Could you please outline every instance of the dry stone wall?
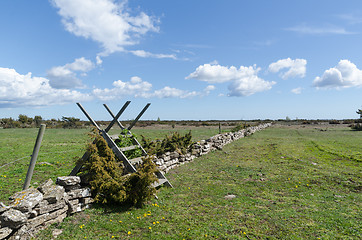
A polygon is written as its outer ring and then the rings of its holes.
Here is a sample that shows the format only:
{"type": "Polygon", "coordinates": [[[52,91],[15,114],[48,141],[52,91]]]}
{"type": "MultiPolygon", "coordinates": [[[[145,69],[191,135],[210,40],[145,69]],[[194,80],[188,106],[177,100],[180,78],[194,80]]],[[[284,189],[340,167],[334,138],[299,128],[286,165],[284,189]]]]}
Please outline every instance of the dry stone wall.
{"type": "Polygon", "coordinates": [[[54,223],[61,223],[65,217],[69,215],[83,210],[88,207],[94,201],[91,197],[91,193],[89,188],[81,186],[81,179],[77,176],[67,176],[65,177],[58,177],[55,185],[51,179],[49,179],[36,189],[32,188],[16,193],[10,197],[11,201],[9,207],[1,203],[0,210],[0,239],[8,239],[12,240],[23,239],[30,239],[39,231],[54,223]]]}
{"type": "MultiPolygon", "coordinates": [[[[18,240],[29,239],[35,236],[36,233],[54,223],[61,223],[65,217],[88,208],[93,201],[90,188],[82,186],[81,179],[77,176],[66,176],[64,177],[58,177],[55,184],[50,178],[36,189],[32,188],[16,193],[10,197],[11,203],[7,206],[0,202],[0,239],[18,240]]],[[[206,140],[203,140],[194,144],[189,152],[183,155],[176,152],[168,152],[154,160],[159,170],[165,173],[171,169],[191,161],[198,157],[216,149],[220,150],[227,144],[233,141],[252,134],[255,132],[271,126],[271,123],[267,123],[256,126],[247,128],[237,132],[220,134],[214,136],[206,140]]]]}
{"type": "Polygon", "coordinates": [[[165,173],[174,168],[180,165],[182,165],[193,160],[198,157],[206,154],[213,150],[220,150],[227,144],[244,137],[271,126],[271,123],[259,124],[261,125],[246,128],[236,132],[230,132],[216,135],[206,140],[202,140],[196,143],[191,147],[189,152],[185,154],[181,154],[177,152],[168,152],[164,154],[155,160],[155,162],[159,170],[165,173]]]}

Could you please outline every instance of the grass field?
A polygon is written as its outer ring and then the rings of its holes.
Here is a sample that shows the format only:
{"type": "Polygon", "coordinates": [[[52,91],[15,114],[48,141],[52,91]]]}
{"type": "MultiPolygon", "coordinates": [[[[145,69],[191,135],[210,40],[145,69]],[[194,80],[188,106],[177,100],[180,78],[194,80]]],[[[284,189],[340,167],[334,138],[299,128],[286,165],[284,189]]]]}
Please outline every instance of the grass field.
{"type": "MultiPolygon", "coordinates": [[[[32,180],[32,185],[36,186],[41,183],[50,178],[55,180],[57,176],[64,176],[68,175],[74,166],[74,159],[82,156],[85,150],[86,143],[90,141],[88,137],[89,129],[46,129],[45,131],[32,180]]],[[[38,129],[32,128],[26,128],[22,129],[0,129],[0,201],[7,202],[9,196],[17,191],[21,190],[24,183],[28,167],[38,132],[38,129]]],[[[132,132],[139,137],[142,135],[152,139],[162,138],[166,135],[173,131],[178,131],[183,134],[191,130],[193,136],[193,140],[196,141],[208,138],[218,133],[218,127],[194,127],[192,126],[181,128],[177,125],[175,129],[168,125],[164,125],[160,127],[142,128],[142,127],[133,129],[132,132]]],[[[110,130],[110,134],[117,134],[121,131],[117,128],[110,130]]]]}
{"type": "MultiPolygon", "coordinates": [[[[63,229],[63,232],[57,239],[221,239],[361,239],[362,214],[361,178],[362,162],[362,132],[353,131],[345,127],[322,127],[313,124],[312,126],[275,126],[229,144],[221,151],[216,151],[170,171],[167,176],[173,185],[173,189],[161,188],[158,194],[159,200],[154,199],[143,209],[128,208],[124,206],[98,206],[67,218],[64,222],[42,232],[38,239],[50,239],[54,228],[63,229]],[[234,195],[235,198],[227,199],[227,195],[234,195]]],[[[85,137],[72,139],[81,154],[85,137]]],[[[1,177],[1,187],[10,180],[1,177]]],[[[53,144],[60,141],[60,137],[55,139],[53,144]]],[[[46,167],[55,172],[50,166],[38,166],[46,167]]]]}

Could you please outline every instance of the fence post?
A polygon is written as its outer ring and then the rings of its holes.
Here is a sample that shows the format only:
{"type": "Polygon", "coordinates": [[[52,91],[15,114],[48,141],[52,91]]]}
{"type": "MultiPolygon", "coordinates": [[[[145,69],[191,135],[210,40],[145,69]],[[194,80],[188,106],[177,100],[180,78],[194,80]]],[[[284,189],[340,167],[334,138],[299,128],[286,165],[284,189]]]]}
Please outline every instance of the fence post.
{"type": "Polygon", "coordinates": [[[30,184],[33,173],[35,166],[38,154],[43,136],[46,125],[45,124],[41,124],[36,141],[33,152],[30,162],[28,170],[25,181],[23,186],[23,190],[24,190],[28,189],[30,184]]]}

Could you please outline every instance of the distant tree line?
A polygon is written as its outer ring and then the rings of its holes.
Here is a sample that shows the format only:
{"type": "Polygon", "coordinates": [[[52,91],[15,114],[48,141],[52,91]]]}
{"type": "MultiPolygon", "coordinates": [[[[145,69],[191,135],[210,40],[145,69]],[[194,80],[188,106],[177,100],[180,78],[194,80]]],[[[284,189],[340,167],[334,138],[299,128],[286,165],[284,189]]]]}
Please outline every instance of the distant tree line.
{"type": "Polygon", "coordinates": [[[20,113],[17,119],[9,118],[4,118],[0,119],[0,128],[30,128],[39,127],[42,123],[46,124],[47,128],[82,128],[88,126],[89,126],[89,122],[84,121],[80,121],[80,119],[79,118],[71,117],[64,117],[64,116],[60,119],[55,119],[45,120],[40,116],[34,116],[34,118],[28,116],[20,113]]]}

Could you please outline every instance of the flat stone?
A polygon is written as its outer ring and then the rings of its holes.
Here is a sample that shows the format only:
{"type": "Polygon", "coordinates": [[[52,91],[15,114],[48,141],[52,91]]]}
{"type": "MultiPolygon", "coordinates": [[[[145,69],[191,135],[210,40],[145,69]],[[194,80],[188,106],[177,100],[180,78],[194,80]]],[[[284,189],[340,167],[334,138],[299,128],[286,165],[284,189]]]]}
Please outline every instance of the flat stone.
{"type": "Polygon", "coordinates": [[[29,189],[19,192],[16,193],[9,198],[13,201],[12,202],[13,208],[19,210],[23,212],[30,212],[37,204],[43,200],[43,194],[36,189],[32,188],[29,188],[29,189]]]}
{"type": "Polygon", "coordinates": [[[71,191],[70,191],[66,193],[69,200],[77,198],[82,198],[89,197],[91,196],[91,192],[90,188],[82,188],[80,189],[75,190],[71,191]]]}
{"type": "Polygon", "coordinates": [[[12,229],[8,227],[3,227],[5,228],[0,228],[0,239],[4,239],[5,238],[11,234],[13,230],[12,229]]]}
{"type": "Polygon", "coordinates": [[[229,195],[224,196],[225,199],[230,200],[237,197],[236,196],[236,195],[231,194],[229,195]]]}
{"type": "Polygon", "coordinates": [[[57,186],[58,185],[65,186],[69,186],[73,185],[80,184],[81,180],[80,177],[76,176],[65,176],[61,177],[58,177],[56,181],[57,186]]]}
{"type": "Polygon", "coordinates": [[[58,238],[56,237],[60,235],[61,233],[62,235],[63,230],[61,229],[55,229],[52,231],[52,235],[54,238],[58,238]]]}
{"type": "Polygon", "coordinates": [[[36,210],[38,214],[43,214],[45,213],[54,211],[61,208],[63,208],[67,205],[66,204],[64,200],[63,201],[57,202],[58,203],[43,205],[45,204],[38,204],[40,205],[33,210],[36,210]]]}
{"type": "Polygon", "coordinates": [[[18,210],[14,209],[9,209],[9,210],[3,213],[0,217],[1,222],[1,226],[5,227],[9,227],[13,229],[16,229],[20,227],[26,223],[27,222],[27,218],[25,214],[18,210]]]}
{"type": "Polygon", "coordinates": [[[44,194],[49,191],[48,189],[52,187],[54,185],[54,181],[53,183],[52,179],[48,179],[37,188],[40,192],[44,194]]]}

